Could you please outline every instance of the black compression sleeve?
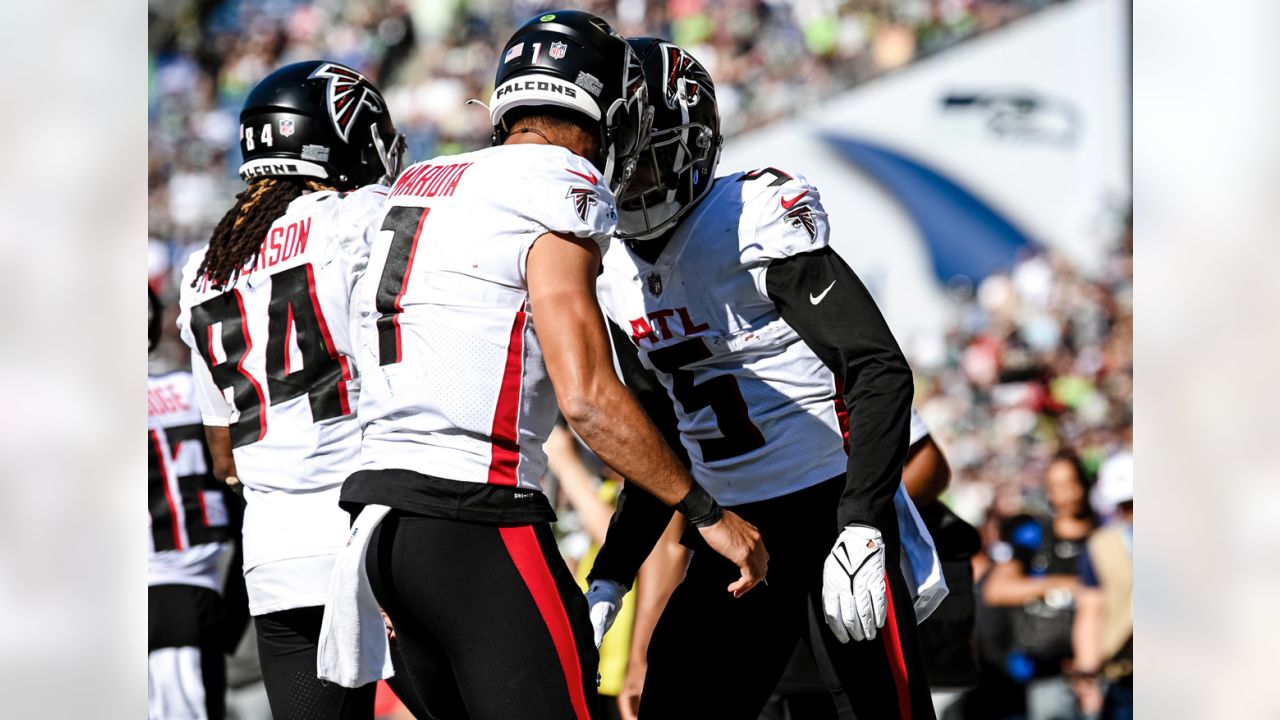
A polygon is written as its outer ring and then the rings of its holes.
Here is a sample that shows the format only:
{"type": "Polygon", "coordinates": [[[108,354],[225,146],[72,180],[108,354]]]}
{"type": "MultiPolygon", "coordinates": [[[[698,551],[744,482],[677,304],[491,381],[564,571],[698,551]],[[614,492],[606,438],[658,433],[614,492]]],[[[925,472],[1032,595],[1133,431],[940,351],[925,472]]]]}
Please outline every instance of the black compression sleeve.
{"type": "Polygon", "coordinates": [[[892,499],[899,485],[908,447],[913,381],[911,371],[883,317],[866,287],[842,259],[829,247],[771,262],[766,272],[766,289],[781,315],[840,381],[848,413],[849,459],[846,484],[838,514],[841,527],[854,523],[871,525],[887,535],[896,524],[892,499]]]}
{"type": "MultiPolygon", "coordinates": [[[[674,510],[633,482],[628,481],[623,486],[603,544],[591,570],[587,580],[608,579],[630,588],[640,567],[651,552],[670,520],[674,510]]],[[[625,382],[684,466],[689,467],[688,455],[680,442],[675,412],[665,388],[641,363],[636,348],[622,330],[610,321],[609,325],[616,354],[625,382]]]]}

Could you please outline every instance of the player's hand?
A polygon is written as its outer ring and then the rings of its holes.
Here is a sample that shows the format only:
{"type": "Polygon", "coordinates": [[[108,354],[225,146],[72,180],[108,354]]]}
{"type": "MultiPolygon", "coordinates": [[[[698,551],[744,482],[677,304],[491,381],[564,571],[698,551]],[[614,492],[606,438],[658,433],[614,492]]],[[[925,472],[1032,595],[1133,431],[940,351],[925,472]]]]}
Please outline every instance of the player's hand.
{"type": "Polygon", "coordinates": [[[740,597],[762,581],[766,576],[769,556],[759,532],[755,527],[731,511],[724,510],[721,519],[714,524],[698,529],[703,538],[712,549],[735,564],[740,569],[741,577],[726,588],[736,597],[740,597]]]}
{"type": "Polygon", "coordinates": [[[395,631],[392,623],[389,617],[383,609],[379,608],[382,619],[387,632],[389,642],[390,641],[394,641],[396,637],[395,631]]]}
{"type": "Polygon", "coordinates": [[[888,596],[884,542],[879,530],[865,525],[850,525],[842,532],[824,563],[823,574],[823,606],[827,624],[841,643],[846,643],[850,640],[873,640],[886,619],[888,596]]]}
{"type": "Polygon", "coordinates": [[[586,598],[588,603],[590,620],[593,627],[595,644],[598,649],[603,638],[614,622],[621,606],[626,590],[622,585],[613,581],[601,579],[592,581],[586,593],[586,598]]]}
{"type": "Polygon", "coordinates": [[[638,713],[647,671],[647,663],[634,657],[628,662],[623,683],[617,699],[620,717],[624,720],[638,720],[638,713]]]}

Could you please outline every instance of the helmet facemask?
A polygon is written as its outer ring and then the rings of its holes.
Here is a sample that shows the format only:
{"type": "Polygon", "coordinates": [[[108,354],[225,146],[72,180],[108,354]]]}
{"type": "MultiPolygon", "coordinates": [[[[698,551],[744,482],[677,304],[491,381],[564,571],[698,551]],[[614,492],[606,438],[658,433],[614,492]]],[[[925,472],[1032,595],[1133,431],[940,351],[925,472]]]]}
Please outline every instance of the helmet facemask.
{"type": "Polygon", "coordinates": [[[407,153],[407,142],[406,137],[403,133],[395,132],[390,144],[385,143],[375,123],[370,128],[373,145],[384,172],[376,182],[388,186],[392,185],[403,169],[404,159],[407,153]]]}
{"type": "Polygon", "coordinates": [[[679,46],[657,38],[630,38],[628,43],[641,59],[654,109],[653,130],[644,145],[632,183],[618,196],[618,238],[649,240],[665,235],[711,190],[722,142],[714,85],[705,68],[679,46]]]}
{"type": "Polygon", "coordinates": [[[624,78],[625,95],[611,105],[602,122],[603,135],[601,148],[603,165],[602,172],[611,191],[617,196],[622,194],[634,175],[639,158],[648,141],[652,126],[653,110],[649,103],[648,92],[638,60],[628,47],[624,78]]]}

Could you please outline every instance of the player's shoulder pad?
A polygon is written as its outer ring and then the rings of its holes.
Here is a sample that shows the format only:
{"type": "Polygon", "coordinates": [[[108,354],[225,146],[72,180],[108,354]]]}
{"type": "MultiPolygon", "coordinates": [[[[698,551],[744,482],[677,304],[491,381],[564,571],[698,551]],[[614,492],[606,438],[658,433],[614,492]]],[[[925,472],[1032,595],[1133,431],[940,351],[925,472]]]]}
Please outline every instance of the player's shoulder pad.
{"type": "Polygon", "coordinates": [[[290,211],[302,212],[322,221],[323,226],[318,228],[322,233],[331,232],[341,242],[350,235],[362,233],[365,227],[380,215],[388,196],[389,187],[379,184],[371,184],[346,192],[328,190],[308,193],[297,198],[291,205],[290,211]]]}
{"type": "Polygon", "coordinates": [[[495,189],[505,193],[505,203],[510,209],[552,232],[594,239],[604,249],[616,227],[616,201],[601,172],[587,160],[562,147],[530,144],[501,147],[515,152],[504,153],[509,180],[503,185],[494,184],[495,189]]]}
{"type": "Polygon", "coordinates": [[[821,201],[819,190],[803,176],[772,168],[766,168],[741,175],[738,181],[742,183],[744,259],[766,262],[823,248],[829,244],[829,228],[827,215],[821,201]]]}

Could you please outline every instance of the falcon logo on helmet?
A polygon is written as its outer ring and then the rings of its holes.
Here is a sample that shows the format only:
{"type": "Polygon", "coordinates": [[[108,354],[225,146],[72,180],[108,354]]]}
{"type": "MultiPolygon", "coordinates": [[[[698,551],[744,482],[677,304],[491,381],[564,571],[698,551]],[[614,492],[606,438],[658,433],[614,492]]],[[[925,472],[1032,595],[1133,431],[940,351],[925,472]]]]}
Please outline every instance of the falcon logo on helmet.
{"type": "Polygon", "coordinates": [[[699,82],[691,78],[695,60],[681,48],[673,44],[664,44],[665,75],[666,81],[664,94],[667,106],[673,109],[677,108],[680,101],[687,107],[695,106],[699,102],[701,86],[699,82]]]}
{"type": "Polygon", "coordinates": [[[583,222],[587,222],[587,215],[589,207],[598,203],[598,195],[594,190],[587,188],[571,187],[565,197],[570,198],[574,201],[575,210],[578,216],[583,222]]]}
{"type": "Polygon", "coordinates": [[[312,71],[311,78],[324,78],[328,80],[327,91],[328,111],[336,133],[345,142],[349,142],[351,130],[362,109],[366,107],[375,113],[383,113],[385,109],[380,99],[371,87],[370,81],[351,69],[331,63],[326,63],[312,71]]]}

